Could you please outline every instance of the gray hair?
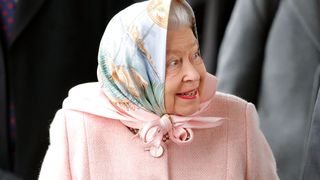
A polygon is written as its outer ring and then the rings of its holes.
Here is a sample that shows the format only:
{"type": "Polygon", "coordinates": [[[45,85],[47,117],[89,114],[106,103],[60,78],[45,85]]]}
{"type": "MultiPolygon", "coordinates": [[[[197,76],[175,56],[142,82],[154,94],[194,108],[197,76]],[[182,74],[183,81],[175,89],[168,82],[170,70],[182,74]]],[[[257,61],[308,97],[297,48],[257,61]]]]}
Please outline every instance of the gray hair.
{"type": "Polygon", "coordinates": [[[194,13],[191,7],[187,2],[186,0],[172,0],[170,8],[169,16],[168,27],[170,29],[175,29],[181,27],[188,27],[193,28],[194,22],[194,13]]]}

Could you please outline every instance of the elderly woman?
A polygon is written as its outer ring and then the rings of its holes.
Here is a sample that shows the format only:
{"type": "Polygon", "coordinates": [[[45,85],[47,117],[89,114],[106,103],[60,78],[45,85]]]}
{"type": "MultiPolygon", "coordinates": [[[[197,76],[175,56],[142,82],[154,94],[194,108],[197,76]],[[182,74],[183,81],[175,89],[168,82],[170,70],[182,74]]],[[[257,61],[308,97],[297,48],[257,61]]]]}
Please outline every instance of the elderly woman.
{"type": "Polygon", "coordinates": [[[58,111],[50,129],[50,138],[51,142],[41,169],[40,179],[176,179],[238,179],[267,180],[277,179],[275,162],[271,151],[258,125],[258,116],[253,105],[234,96],[220,93],[215,93],[216,81],[215,77],[207,73],[200,54],[196,31],[194,13],[185,0],[152,0],[135,4],[118,13],[108,24],[100,45],[99,54],[98,76],[99,82],[79,85],[71,89],[68,96],[64,101],[62,109],[58,111]]]}

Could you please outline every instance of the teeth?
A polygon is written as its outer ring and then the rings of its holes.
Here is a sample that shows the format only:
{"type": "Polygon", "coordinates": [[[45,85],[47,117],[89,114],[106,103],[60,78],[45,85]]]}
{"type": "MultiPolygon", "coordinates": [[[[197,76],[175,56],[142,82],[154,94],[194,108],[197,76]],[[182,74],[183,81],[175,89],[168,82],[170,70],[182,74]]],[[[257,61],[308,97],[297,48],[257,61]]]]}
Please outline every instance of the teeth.
{"type": "Polygon", "coordinates": [[[196,91],[191,91],[193,92],[183,93],[183,95],[188,96],[194,96],[196,93],[196,91]]]}

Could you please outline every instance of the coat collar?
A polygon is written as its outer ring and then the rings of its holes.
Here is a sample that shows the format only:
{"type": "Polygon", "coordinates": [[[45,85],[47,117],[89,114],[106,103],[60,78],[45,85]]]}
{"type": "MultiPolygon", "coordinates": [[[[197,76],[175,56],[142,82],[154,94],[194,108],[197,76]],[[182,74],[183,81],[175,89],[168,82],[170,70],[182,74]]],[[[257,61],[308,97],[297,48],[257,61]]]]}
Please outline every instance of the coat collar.
{"type": "Polygon", "coordinates": [[[11,46],[18,37],[31,21],[32,19],[39,10],[45,0],[22,0],[18,2],[16,10],[15,22],[13,30],[13,35],[11,41],[9,42],[9,46],[11,46]]]}

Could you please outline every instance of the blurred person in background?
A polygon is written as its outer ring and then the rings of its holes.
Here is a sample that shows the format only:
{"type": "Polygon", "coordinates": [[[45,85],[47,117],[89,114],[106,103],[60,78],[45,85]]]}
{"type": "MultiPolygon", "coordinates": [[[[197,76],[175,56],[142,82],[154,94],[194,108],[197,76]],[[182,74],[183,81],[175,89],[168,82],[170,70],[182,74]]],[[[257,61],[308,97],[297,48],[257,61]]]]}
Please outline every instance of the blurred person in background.
{"type": "Polygon", "coordinates": [[[0,7],[1,11],[0,66],[0,179],[13,179],[17,177],[24,179],[36,179],[48,144],[48,128],[54,114],[59,107],[69,88],[81,82],[92,81],[96,79],[96,57],[98,45],[104,30],[106,23],[115,13],[132,2],[126,0],[114,1],[108,0],[88,1],[66,0],[1,0],[0,7]]]}
{"type": "Polygon", "coordinates": [[[320,179],[320,89],[318,86],[318,92],[313,112],[312,117],[309,124],[307,128],[307,140],[305,144],[304,152],[304,161],[302,166],[302,170],[301,179],[303,180],[320,179]]]}
{"type": "MultiPolygon", "coordinates": [[[[275,155],[279,175],[282,180],[295,180],[300,178],[302,163],[308,162],[303,171],[308,172],[308,168],[319,169],[319,166],[312,158],[319,145],[313,146],[314,138],[318,138],[316,132],[316,121],[312,121],[312,112],[316,118],[318,113],[314,109],[320,82],[320,20],[320,1],[316,0],[302,1],[298,0],[284,1],[273,0],[269,1],[261,0],[237,0],[219,55],[217,75],[220,80],[218,89],[225,92],[232,93],[256,104],[261,118],[261,127],[267,138],[275,155]],[[305,139],[311,128],[309,139],[307,160],[303,159],[305,139]]],[[[318,179],[305,172],[306,179],[318,179]]]]}

